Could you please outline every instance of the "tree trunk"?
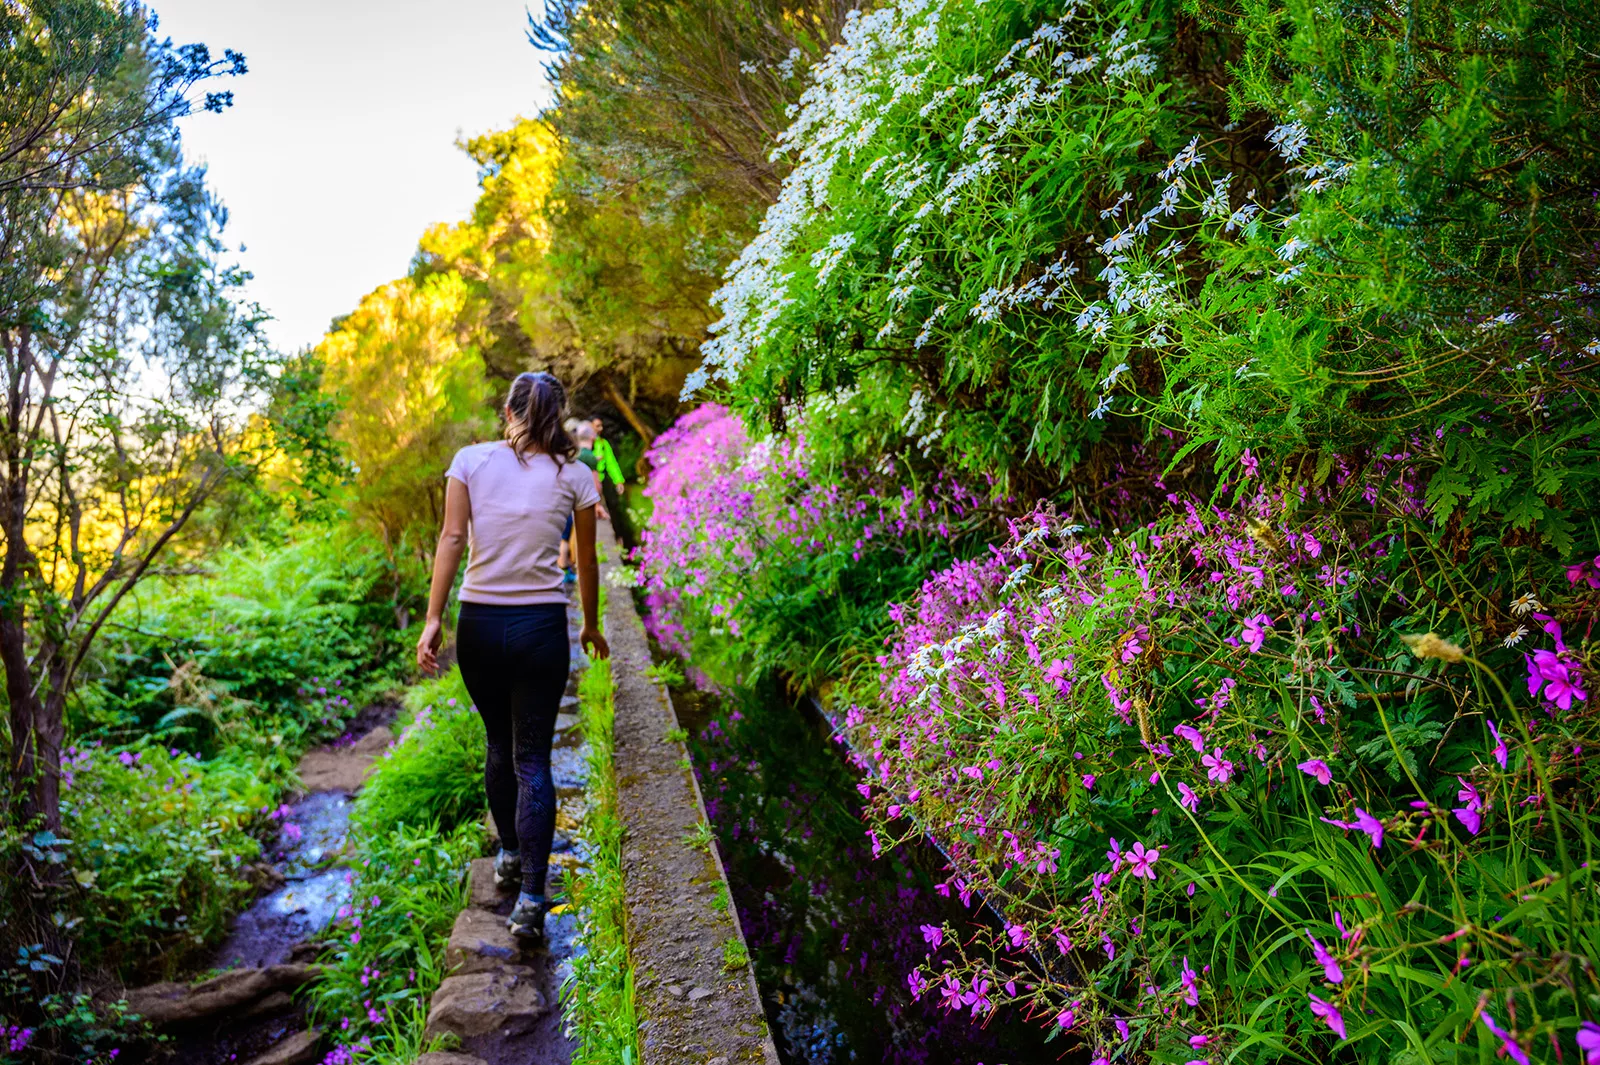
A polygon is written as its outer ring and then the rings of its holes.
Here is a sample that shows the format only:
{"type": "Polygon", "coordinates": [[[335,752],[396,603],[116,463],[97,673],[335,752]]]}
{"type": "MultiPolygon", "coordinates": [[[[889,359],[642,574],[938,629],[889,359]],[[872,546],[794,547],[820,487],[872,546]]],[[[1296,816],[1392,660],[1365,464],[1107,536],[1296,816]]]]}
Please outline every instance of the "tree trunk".
{"type": "Polygon", "coordinates": [[[653,442],[656,434],[645,425],[632,406],[616,387],[610,376],[606,375],[603,379],[603,387],[605,394],[647,446],[653,442]]]}
{"type": "MultiPolygon", "coordinates": [[[[35,817],[42,818],[44,828],[55,831],[60,829],[59,796],[59,759],[64,726],[59,713],[53,715],[55,728],[51,726],[53,708],[40,698],[34,687],[27,654],[25,630],[19,615],[0,617],[0,665],[4,666],[11,738],[10,770],[12,791],[23,798],[22,811],[24,824],[35,817]]],[[[49,702],[56,702],[55,693],[50,693],[49,702]]],[[[13,610],[20,615],[21,608],[19,603],[13,610]]]]}

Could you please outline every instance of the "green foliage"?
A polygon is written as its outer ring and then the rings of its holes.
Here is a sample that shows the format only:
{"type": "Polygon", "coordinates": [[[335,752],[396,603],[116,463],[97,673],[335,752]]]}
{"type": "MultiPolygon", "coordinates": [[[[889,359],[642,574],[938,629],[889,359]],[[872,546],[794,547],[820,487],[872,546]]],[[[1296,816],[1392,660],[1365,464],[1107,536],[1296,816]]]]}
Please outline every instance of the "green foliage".
{"type": "Polygon", "coordinates": [[[457,667],[441,678],[418,685],[406,693],[406,705],[409,716],[391,750],[383,757],[382,772],[373,774],[358,795],[352,817],[354,823],[376,830],[379,826],[435,824],[448,835],[467,822],[480,819],[486,807],[483,778],[486,739],[481,717],[472,709],[457,667]]]}
{"type": "Polygon", "coordinates": [[[118,752],[98,745],[69,750],[63,766],[63,831],[72,841],[66,849],[69,884],[64,901],[75,920],[72,934],[80,955],[130,981],[151,976],[168,979],[183,971],[222,935],[235,912],[253,891],[245,866],[260,854],[259,832],[269,823],[264,813],[275,805],[292,766],[283,751],[263,755],[247,750],[231,751],[206,762],[156,743],[145,743],[118,752]]]}
{"type": "Polygon", "coordinates": [[[630,1065],[641,1060],[634,994],[634,976],[628,956],[627,913],[622,877],[622,844],[624,829],[619,810],[614,764],[614,686],[609,659],[592,663],[579,682],[580,724],[588,749],[588,807],[580,832],[587,846],[588,870],[567,883],[568,903],[580,913],[580,950],[572,957],[572,971],[562,986],[563,1014],[576,1044],[572,1058],[574,1065],[630,1065]]]}
{"type": "Polygon", "coordinates": [[[400,668],[393,614],[386,594],[391,575],[375,540],[350,530],[307,525],[287,545],[248,544],[222,551],[197,575],[170,578],[137,591],[121,604],[87,670],[72,719],[78,736],[123,739],[150,734],[165,743],[204,753],[239,745],[298,750],[316,738],[331,734],[368,699],[396,683],[400,668]]]}
{"type": "MultiPolygon", "coordinates": [[[[480,822],[466,822],[449,831],[436,822],[379,822],[370,818],[358,825],[352,841],[359,861],[354,863],[353,904],[330,931],[331,944],[322,956],[323,974],[310,990],[310,1014],[345,1046],[361,1046],[363,1059],[398,1062],[411,1061],[421,1048],[428,1002],[444,976],[443,950],[456,916],[467,904],[464,873],[467,863],[484,851],[487,836],[480,822]]],[[[368,787],[382,783],[393,762],[392,755],[379,762],[368,787]]]]}
{"type": "Polygon", "coordinates": [[[858,23],[777,145],[798,165],[717,299],[727,313],[706,362],[744,412],[782,429],[797,408],[842,389],[869,414],[862,431],[839,441],[859,457],[932,449],[939,464],[1053,496],[1064,482],[1095,512],[1111,450],[1125,462],[1130,441],[1154,440],[1175,470],[1193,448],[1228,477],[1253,460],[1309,483],[1385,454],[1405,453],[1437,522],[1455,515],[1497,541],[1503,531],[1544,541],[1565,554],[1581,548],[1577,518],[1592,509],[1595,425],[1593,291],[1597,219],[1590,178],[1600,164],[1594,24],[1568,2],[1450,4],[1420,0],[1394,21],[1329,4],[1203,6],[1199,19],[1172,4],[1041,5],[953,2],[886,6],[858,23]]]}
{"type": "Polygon", "coordinates": [[[734,972],[747,967],[750,963],[750,956],[743,940],[739,938],[730,938],[723,943],[723,969],[728,972],[734,972]]]}

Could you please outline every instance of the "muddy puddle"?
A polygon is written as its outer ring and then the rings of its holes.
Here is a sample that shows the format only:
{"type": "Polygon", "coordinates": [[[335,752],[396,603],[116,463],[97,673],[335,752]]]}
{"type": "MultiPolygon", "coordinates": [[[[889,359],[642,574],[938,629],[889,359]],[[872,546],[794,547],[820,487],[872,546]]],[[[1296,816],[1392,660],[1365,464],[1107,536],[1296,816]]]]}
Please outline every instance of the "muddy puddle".
{"type": "Polygon", "coordinates": [[[1064,1046],[1044,1043],[1044,1030],[1017,1017],[993,1016],[987,1024],[936,1009],[930,996],[916,1002],[907,990],[906,975],[926,954],[918,926],[949,920],[957,928],[987,919],[982,911],[968,911],[934,892],[944,861],[932,845],[904,846],[875,860],[865,839],[855,778],[829,738],[826,722],[812,710],[787,704],[777,694],[735,701],[677,688],[673,694],[680,722],[691,733],[690,750],[749,945],[768,1019],[783,1065],[1031,1065],[1058,1062],[1064,1046]]]}

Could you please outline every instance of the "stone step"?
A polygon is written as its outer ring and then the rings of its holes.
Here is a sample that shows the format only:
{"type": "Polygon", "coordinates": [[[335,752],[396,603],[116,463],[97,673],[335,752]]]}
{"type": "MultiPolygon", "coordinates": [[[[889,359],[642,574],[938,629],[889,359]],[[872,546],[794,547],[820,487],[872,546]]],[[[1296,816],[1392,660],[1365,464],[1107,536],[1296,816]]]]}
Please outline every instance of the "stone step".
{"type": "Polygon", "coordinates": [[[453,1034],[464,1041],[490,1036],[513,1038],[531,1033],[550,1010],[550,1004],[538,988],[539,973],[532,967],[504,965],[492,971],[476,972],[446,977],[432,997],[425,1033],[427,1040],[453,1034]]]}
{"type": "Polygon", "coordinates": [[[313,1029],[294,1033],[283,1039],[263,1053],[251,1059],[246,1065],[305,1065],[318,1060],[321,1037],[320,1030],[313,1029]]]}
{"type": "Polygon", "coordinates": [[[223,1013],[238,1015],[249,1014],[254,1006],[278,994],[290,992],[309,982],[321,971],[319,966],[307,964],[283,964],[260,968],[246,968],[231,970],[192,986],[168,982],[128,990],[125,994],[129,1013],[139,1015],[157,1029],[196,1023],[223,1013]]]}
{"type": "Polygon", "coordinates": [[[505,918],[485,909],[469,907],[458,914],[445,950],[444,964],[446,971],[459,975],[492,971],[502,967],[520,965],[525,961],[524,943],[509,932],[505,918]]]}

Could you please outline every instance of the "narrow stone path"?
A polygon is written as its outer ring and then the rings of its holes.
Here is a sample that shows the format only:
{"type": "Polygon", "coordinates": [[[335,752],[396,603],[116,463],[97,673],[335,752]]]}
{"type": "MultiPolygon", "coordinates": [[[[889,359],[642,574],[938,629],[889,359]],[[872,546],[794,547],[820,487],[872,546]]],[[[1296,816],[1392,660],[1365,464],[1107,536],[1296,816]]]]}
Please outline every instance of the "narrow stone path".
{"type": "Polygon", "coordinates": [[[619,570],[621,554],[609,525],[600,526],[606,559],[601,578],[613,589],[607,599],[605,629],[612,653],[615,685],[615,763],[622,816],[626,826],[623,863],[629,942],[644,1065],[778,1065],[760,1000],[738,916],[728,900],[726,877],[715,846],[702,832],[707,825],[703,801],[683,744],[672,732],[678,724],[666,689],[647,674],[651,659],[646,635],[631,597],[610,579],[619,570]]]}

